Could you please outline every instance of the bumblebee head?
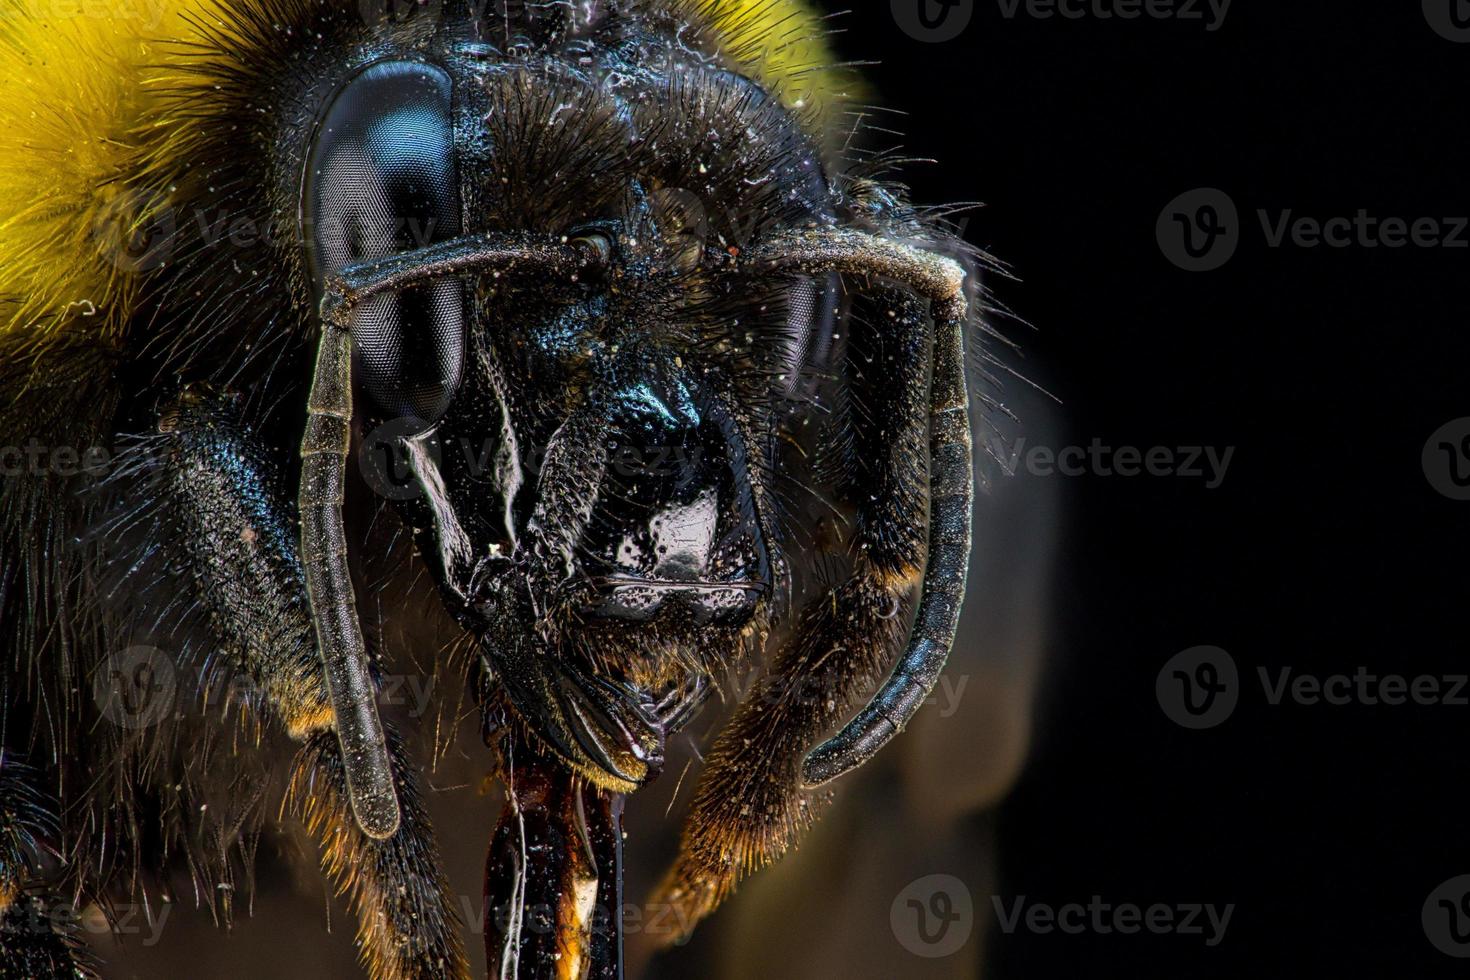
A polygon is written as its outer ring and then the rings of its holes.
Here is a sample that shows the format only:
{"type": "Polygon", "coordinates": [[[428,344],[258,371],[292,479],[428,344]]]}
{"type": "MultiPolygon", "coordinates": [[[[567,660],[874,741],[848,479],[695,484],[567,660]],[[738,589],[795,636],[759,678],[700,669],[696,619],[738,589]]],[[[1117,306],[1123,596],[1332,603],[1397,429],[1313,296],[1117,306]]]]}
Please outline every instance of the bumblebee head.
{"type": "MultiPolygon", "coordinates": [[[[741,807],[715,824],[766,824],[766,854],[811,816],[795,796],[861,764],[902,728],[933,687],[954,635],[969,549],[972,476],[965,338],[970,316],[962,247],[880,182],[887,160],[842,162],[852,131],[833,116],[846,78],[825,48],[823,19],[803,0],[260,0],[163,0],[158,24],[26,14],[7,23],[0,49],[0,141],[10,204],[0,220],[0,344],[12,361],[51,361],[82,350],[95,380],[52,410],[100,433],[157,425],[158,386],[197,383],[240,392],[263,456],[300,439],[298,534],[270,535],[285,612],[262,614],[248,585],[260,562],[235,575],[210,558],[206,583],[230,577],[229,645],[275,633],[276,618],[292,618],[291,663],[294,735],[335,730],[350,806],[368,837],[393,837],[403,817],[352,582],[374,541],[346,528],[345,505],[366,499],[349,475],[354,446],[368,487],[390,500],[418,545],[410,574],[426,569],[470,641],[486,726],[506,719],[592,784],[625,793],[659,772],[665,743],[742,653],[762,647],[776,597],[795,592],[776,529],[801,525],[807,504],[848,520],[848,535],[817,534],[847,577],[807,606],[762,679],[781,700],[745,699],[713,750],[709,799],[741,807]],[[922,587],[906,645],[886,683],[842,730],[807,752],[898,642],[899,615],[915,586],[922,587]],[[830,455],[831,504],[802,468],[806,448],[830,455]],[[822,695],[808,698],[794,684],[813,672],[822,695]]],[[[268,525],[285,530],[292,516],[271,485],[228,478],[225,508],[258,496],[268,525]]],[[[253,549],[264,536],[250,524],[226,539],[253,549]]],[[[736,874],[719,845],[717,878],[736,874]]]]}
{"type": "Polygon", "coordinates": [[[741,266],[740,255],[764,234],[830,226],[834,202],[818,153],[788,109],[757,84],[672,42],[634,36],[616,45],[592,23],[579,33],[559,22],[563,37],[496,46],[467,25],[411,50],[376,51],[347,73],[307,132],[299,200],[305,263],[328,336],[349,337],[352,404],[326,410],[355,419],[363,433],[359,457],[370,485],[395,501],[454,616],[479,638],[483,660],[520,716],[552,749],[594,781],[627,791],[658,772],[666,740],[763,624],[780,576],[768,482],[780,425],[832,341],[837,291],[827,276],[760,275],[741,266]]]}

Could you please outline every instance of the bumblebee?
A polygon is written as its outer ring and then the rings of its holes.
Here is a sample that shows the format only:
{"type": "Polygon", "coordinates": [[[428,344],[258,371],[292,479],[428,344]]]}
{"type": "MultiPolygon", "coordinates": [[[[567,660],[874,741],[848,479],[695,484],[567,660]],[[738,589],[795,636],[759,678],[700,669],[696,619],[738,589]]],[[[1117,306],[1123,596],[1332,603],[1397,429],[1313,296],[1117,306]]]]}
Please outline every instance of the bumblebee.
{"type": "Polygon", "coordinates": [[[285,814],[317,836],[323,870],[351,900],[363,965],[373,978],[464,977],[468,961],[422,797],[422,719],[384,718],[385,678],[411,665],[451,679],[450,716],[467,704],[508,800],[486,860],[487,956],[497,977],[620,977],[622,801],[660,774],[669,742],[732,677],[759,676],[709,746],[675,859],[656,896],[692,929],[748,874],[779,858],[820,814],[832,781],[860,765],[903,729],[935,684],[954,636],[969,555],[974,474],[969,361],[984,358],[976,254],[886,178],[892,161],[858,151],[857,83],[829,51],[827,19],[800,0],[416,0],[140,0],[73,9],[7,1],[0,23],[0,445],[8,446],[0,504],[0,976],[71,977],[93,969],[75,929],[36,910],[142,895],[179,868],[226,918],[263,824],[285,814]],[[284,771],[268,749],[285,738],[297,744],[284,771]]]}

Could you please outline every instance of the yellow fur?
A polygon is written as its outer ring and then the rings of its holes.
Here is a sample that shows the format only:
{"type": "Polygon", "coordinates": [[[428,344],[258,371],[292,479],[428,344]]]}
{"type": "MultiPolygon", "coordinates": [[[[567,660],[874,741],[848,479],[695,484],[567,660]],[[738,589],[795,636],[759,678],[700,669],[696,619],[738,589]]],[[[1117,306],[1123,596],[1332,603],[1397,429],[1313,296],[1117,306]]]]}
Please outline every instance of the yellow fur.
{"type": "Polygon", "coordinates": [[[136,293],[136,277],[122,249],[129,234],[166,192],[171,144],[178,138],[166,128],[151,124],[142,82],[160,59],[158,38],[188,36],[178,0],[136,0],[131,4],[77,0],[73,3],[44,0],[12,0],[0,9],[0,332],[21,332],[22,349],[38,349],[72,323],[101,342],[116,342],[136,293]]]}
{"type": "MultiPolygon", "coordinates": [[[[144,272],[128,245],[162,210],[197,131],[199,106],[190,107],[187,122],[165,95],[206,22],[225,37],[233,36],[231,10],[252,0],[0,0],[0,335],[10,356],[33,356],[63,337],[117,345],[131,316],[144,272]]],[[[844,73],[833,67],[822,20],[804,0],[692,0],[694,14],[709,26],[719,47],[823,133],[842,91],[844,73]]],[[[356,16],[359,4],[343,1],[344,16],[356,16]]]]}
{"type": "Polygon", "coordinates": [[[720,37],[726,52],[746,66],[752,76],[780,94],[785,105],[806,117],[820,130],[818,137],[832,130],[829,125],[852,81],[849,73],[836,65],[828,40],[829,27],[809,0],[698,0],[697,7],[720,37]]]}

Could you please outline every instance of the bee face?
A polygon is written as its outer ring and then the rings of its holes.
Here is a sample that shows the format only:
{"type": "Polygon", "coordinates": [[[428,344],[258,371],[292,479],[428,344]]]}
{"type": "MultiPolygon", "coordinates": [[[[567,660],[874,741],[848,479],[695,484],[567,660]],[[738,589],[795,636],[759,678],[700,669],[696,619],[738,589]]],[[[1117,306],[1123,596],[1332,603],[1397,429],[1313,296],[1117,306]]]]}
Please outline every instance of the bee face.
{"type": "MultiPolygon", "coordinates": [[[[266,790],[230,766],[218,791],[178,748],[197,744],[177,710],[146,733],[96,725],[77,680],[108,677],[112,652],[177,637],[163,664],[183,679],[199,661],[205,727],[229,723],[204,683],[206,668],[243,674],[250,732],[273,728],[300,742],[287,802],[324,844],[323,867],[351,895],[372,976],[465,975],[466,965],[411,754],[378,709],[379,677],[353,584],[370,573],[407,598],[425,577],[454,620],[511,807],[492,841],[485,894],[559,909],[555,933],[495,936],[492,957],[528,976],[613,975],[618,937],[593,936],[589,899],[620,905],[619,799],[658,774],[666,746],[731,666],[760,653],[763,673],[707,748],[676,859],[654,899],[689,926],[711,912],[745,875],[787,851],[829,797],[814,790],[864,762],[904,728],[935,685],[956,629],[970,543],[971,450],[966,338],[973,327],[964,248],[881,180],[885,159],[845,156],[853,136],[837,115],[847,81],[824,42],[823,17],[803,0],[580,0],[576,3],[302,0],[162,0],[167,23],[144,27],[84,17],[62,29],[31,9],[6,23],[0,138],[9,159],[0,217],[0,431],[39,432],[49,446],[119,444],[119,463],[93,494],[71,498],[58,478],[0,479],[0,554],[0,593],[0,648],[26,685],[0,684],[0,785],[17,735],[45,759],[69,837],[67,889],[89,894],[148,824],[130,802],[156,795],[170,841],[235,841],[266,790]],[[785,534],[811,510],[844,527],[811,562],[785,534]],[[412,559],[372,532],[399,522],[417,544],[412,559]],[[778,597],[801,601],[788,629],[768,645],[778,597]]],[[[443,637],[399,605],[378,601],[385,652],[443,637]]],[[[212,844],[191,857],[197,893],[230,895],[233,850],[212,844]]],[[[31,870],[0,847],[0,919],[31,870]]],[[[0,791],[0,825],[16,813],[0,791]]]]}
{"type": "Polygon", "coordinates": [[[835,292],[737,274],[733,260],[755,234],[830,222],[833,203],[817,154],[786,109],[748,80],[673,49],[602,47],[580,36],[520,58],[491,48],[467,23],[412,51],[380,53],[348,73],[306,135],[301,200],[306,267],[317,298],[341,271],[397,256],[405,259],[495,235],[580,246],[596,259],[589,265],[530,276],[468,270],[375,295],[352,310],[353,370],[367,428],[384,433],[416,487],[400,505],[454,615],[475,635],[517,707],[572,762],[594,779],[626,788],[656,774],[671,721],[737,656],[778,584],[765,477],[772,468],[772,439],[792,382],[814,370],[808,350],[828,347],[835,292]]]}

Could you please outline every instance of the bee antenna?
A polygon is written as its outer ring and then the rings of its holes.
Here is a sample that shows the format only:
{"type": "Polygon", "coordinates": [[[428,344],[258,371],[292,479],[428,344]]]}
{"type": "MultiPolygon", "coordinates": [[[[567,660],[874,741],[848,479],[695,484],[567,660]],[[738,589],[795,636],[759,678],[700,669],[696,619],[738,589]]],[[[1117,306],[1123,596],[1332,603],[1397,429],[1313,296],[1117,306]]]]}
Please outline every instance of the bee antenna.
{"type": "Polygon", "coordinates": [[[356,820],[367,835],[381,840],[393,836],[401,820],[385,732],[379,714],[348,563],[344,517],[346,461],[350,451],[353,414],[351,325],[355,306],[374,296],[455,274],[521,271],[540,276],[571,275],[605,265],[609,256],[591,235],[569,241],[471,235],[408,252],[355,264],[327,277],[321,305],[322,332],[308,403],[308,418],[301,449],[303,464],[298,498],[301,523],[301,553],[307,591],[342,754],[348,794],[356,820]]]}
{"type": "Polygon", "coordinates": [[[328,320],[324,323],[308,405],[308,419],[300,453],[303,461],[299,494],[302,558],[309,600],[340,747],[348,795],[355,819],[365,834],[380,841],[396,834],[401,817],[387,743],[377,704],[348,564],[343,515],[346,461],[350,448],[352,418],[351,339],[346,327],[328,320]]]}
{"type": "Polygon", "coordinates": [[[964,336],[969,317],[965,270],[953,260],[897,241],[843,228],[780,234],[750,249],[740,260],[755,271],[816,274],[831,271],[890,280],[929,300],[935,329],[929,411],[930,444],[928,561],[922,578],[921,601],[906,648],[883,687],[842,730],[812,750],[803,764],[802,779],[808,788],[822,785],[865,763],[907,725],[934,687],[950,651],[957,627],[971,544],[974,479],[964,336]]]}

